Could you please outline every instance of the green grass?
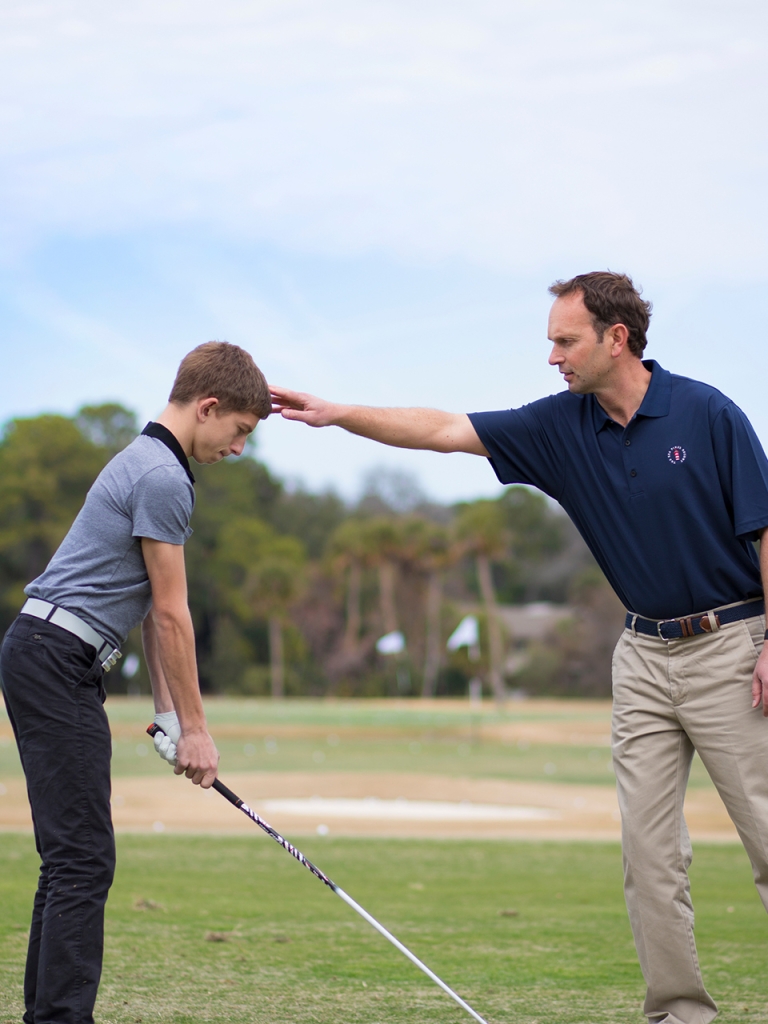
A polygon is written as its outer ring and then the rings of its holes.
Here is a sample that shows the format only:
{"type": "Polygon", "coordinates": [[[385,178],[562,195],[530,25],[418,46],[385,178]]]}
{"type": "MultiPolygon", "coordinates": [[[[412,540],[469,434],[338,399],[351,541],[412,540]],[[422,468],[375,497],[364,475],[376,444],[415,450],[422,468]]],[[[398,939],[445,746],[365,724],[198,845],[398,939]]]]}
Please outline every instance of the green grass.
{"type": "MultiPolygon", "coordinates": [[[[107,1024],[186,1024],[191,1022],[373,1024],[432,1022],[446,1024],[470,1019],[362,920],[284,852],[255,829],[252,838],[120,836],[118,876],[108,906],[105,970],[96,1017],[107,1024]]],[[[622,899],[620,851],[617,844],[325,839],[308,839],[304,851],[465,997],[492,1024],[566,1024],[640,1022],[643,989],[622,899]]],[[[692,873],[699,947],[708,986],[722,1007],[721,1022],[768,1021],[768,982],[763,968],[767,921],[755,893],[745,855],[737,846],[697,846],[692,873]]],[[[2,834],[0,842],[0,1022],[20,1020],[20,983],[36,861],[30,836],[2,834]]]]}
{"type": "MultiPolygon", "coordinates": [[[[251,837],[120,836],[118,874],[108,908],[107,947],[98,1018],[106,1024],[184,1024],[200,1021],[266,1024],[315,1021],[342,1024],[403,1022],[457,1022],[470,1019],[345,905],[256,829],[251,837]]],[[[622,899],[620,852],[616,844],[324,839],[302,839],[304,851],[463,995],[491,1022],[641,1024],[642,984],[622,899]]],[[[457,702],[340,702],[208,699],[206,712],[222,756],[222,777],[229,771],[389,771],[612,785],[608,746],[503,740],[496,727],[557,722],[608,734],[609,705],[571,701],[515,703],[500,711],[488,705],[476,710],[457,702]]],[[[722,1007],[721,1021],[768,1021],[768,986],[761,966],[767,926],[741,847],[698,845],[692,873],[697,914],[697,934],[707,983],[722,1007]]],[[[0,1024],[20,1019],[22,966],[36,863],[31,836],[0,834],[0,1024]]],[[[153,715],[148,700],[108,700],[113,735],[115,776],[167,772],[142,730],[153,715]]],[[[0,779],[20,772],[17,753],[0,713],[0,779]]],[[[694,761],[692,785],[711,785],[700,762],[694,761]]]]}
{"type": "MultiPolygon", "coordinates": [[[[488,705],[473,713],[467,705],[438,701],[427,711],[422,704],[368,702],[364,700],[331,702],[300,700],[277,703],[263,700],[214,699],[205,702],[210,726],[220,751],[222,773],[244,770],[338,772],[385,771],[520,780],[613,785],[609,746],[503,741],[492,734],[493,727],[504,724],[562,722],[572,724],[576,731],[582,723],[598,723],[609,734],[610,706],[564,700],[549,703],[545,712],[537,702],[514,702],[501,712],[488,705]]],[[[143,731],[153,714],[150,700],[109,698],[107,705],[113,732],[113,774],[117,776],[165,773],[167,767],[154,753],[143,731]]],[[[0,737],[0,777],[21,774],[13,740],[0,737]]],[[[712,785],[699,759],[694,758],[690,786],[703,787],[712,785]]]]}

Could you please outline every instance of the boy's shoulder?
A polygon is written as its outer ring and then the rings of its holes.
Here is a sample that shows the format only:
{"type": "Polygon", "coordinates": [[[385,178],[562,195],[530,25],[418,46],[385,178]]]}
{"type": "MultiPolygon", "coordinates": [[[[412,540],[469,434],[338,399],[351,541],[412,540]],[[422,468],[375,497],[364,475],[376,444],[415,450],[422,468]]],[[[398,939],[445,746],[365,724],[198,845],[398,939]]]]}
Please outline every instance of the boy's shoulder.
{"type": "Polygon", "coordinates": [[[114,456],[101,472],[97,481],[101,483],[133,487],[137,481],[147,474],[160,469],[171,478],[190,486],[186,472],[173,452],[162,442],[155,438],[140,434],[125,449],[114,456]]]}

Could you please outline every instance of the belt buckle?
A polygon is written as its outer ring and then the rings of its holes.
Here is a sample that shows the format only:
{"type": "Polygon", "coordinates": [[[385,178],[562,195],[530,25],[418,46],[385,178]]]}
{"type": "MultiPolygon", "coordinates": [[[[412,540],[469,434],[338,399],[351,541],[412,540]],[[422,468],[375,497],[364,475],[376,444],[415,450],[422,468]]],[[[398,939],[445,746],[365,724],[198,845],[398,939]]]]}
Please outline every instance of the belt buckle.
{"type": "Polygon", "coordinates": [[[674,619],[659,620],[657,623],[657,634],[660,639],[668,640],[668,637],[663,636],[662,631],[662,627],[669,623],[673,623],[678,620],[674,619]]]}
{"type": "Polygon", "coordinates": [[[105,673],[110,671],[111,669],[122,656],[122,653],[119,648],[114,648],[101,664],[102,669],[105,673]]]}

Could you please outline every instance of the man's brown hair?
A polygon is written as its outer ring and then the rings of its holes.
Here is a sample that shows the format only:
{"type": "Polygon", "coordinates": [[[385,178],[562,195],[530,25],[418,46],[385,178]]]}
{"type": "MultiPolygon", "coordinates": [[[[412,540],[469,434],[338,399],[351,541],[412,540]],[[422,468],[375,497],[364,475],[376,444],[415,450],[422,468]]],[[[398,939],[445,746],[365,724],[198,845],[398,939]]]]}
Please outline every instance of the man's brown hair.
{"type": "Polygon", "coordinates": [[[200,345],[185,356],[181,363],[169,397],[170,402],[185,405],[196,399],[214,397],[219,400],[218,411],[222,413],[237,412],[251,412],[261,419],[266,419],[271,410],[271,398],[266,380],[248,352],[235,345],[226,342],[212,341],[200,345]]]}
{"type": "Polygon", "coordinates": [[[585,306],[592,316],[592,323],[599,340],[602,341],[605,331],[616,324],[623,324],[629,331],[628,347],[635,356],[641,357],[647,342],[646,334],[652,310],[652,303],[641,298],[641,289],[636,289],[629,275],[605,271],[599,271],[578,275],[567,281],[558,280],[550,286],[549,292],[557,298],[580,292],[585,306]]]}

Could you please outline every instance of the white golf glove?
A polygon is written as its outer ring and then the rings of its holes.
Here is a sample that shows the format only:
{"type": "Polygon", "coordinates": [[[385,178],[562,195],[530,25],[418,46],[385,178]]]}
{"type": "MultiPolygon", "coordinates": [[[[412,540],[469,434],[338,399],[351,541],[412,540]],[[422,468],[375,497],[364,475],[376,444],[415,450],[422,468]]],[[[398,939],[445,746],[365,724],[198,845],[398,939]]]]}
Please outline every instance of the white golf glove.
{"type": "Polygon", "coordinates": [[[157,733],[153,738],[155,748],[159,755],[172,765],[176,765],[176,744],[180,738],[181,731],[176,712],[155,713],[154,721],[163,731],[163,733],[157,733]]]}

